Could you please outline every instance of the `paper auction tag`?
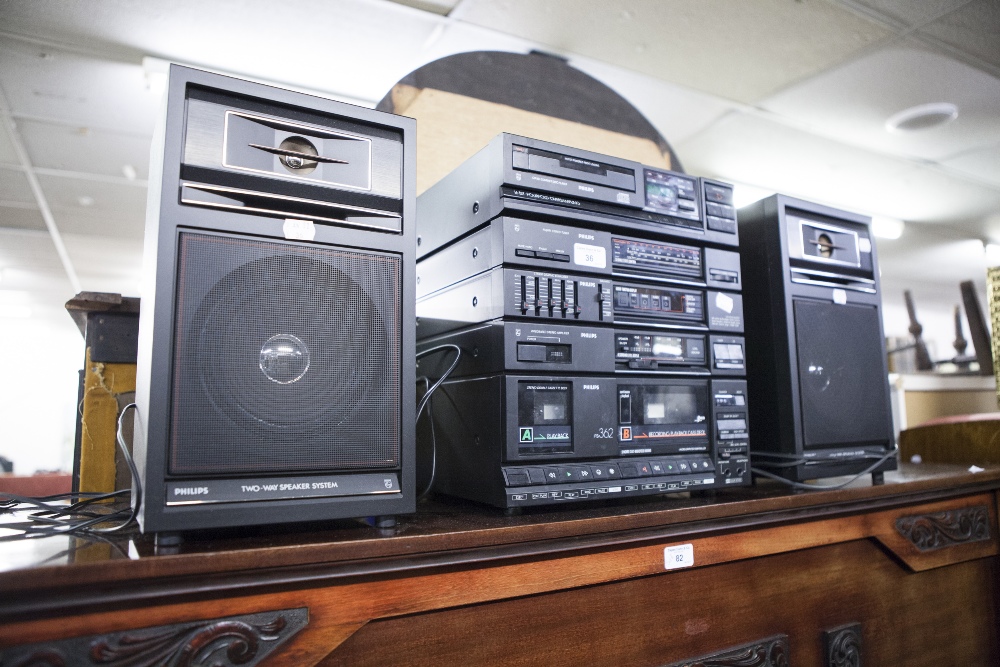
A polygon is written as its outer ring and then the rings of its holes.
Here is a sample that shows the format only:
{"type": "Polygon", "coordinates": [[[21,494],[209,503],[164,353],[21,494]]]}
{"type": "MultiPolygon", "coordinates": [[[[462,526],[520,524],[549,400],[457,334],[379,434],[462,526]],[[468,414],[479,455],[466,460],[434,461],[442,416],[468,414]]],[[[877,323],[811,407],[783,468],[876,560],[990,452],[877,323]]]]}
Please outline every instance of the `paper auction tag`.
{"type": "Polygon", "coordinates": [[[674,546],[664,548],[664,567],[668,570],[694,566],[694,552],[692,543],[674,546]]]}

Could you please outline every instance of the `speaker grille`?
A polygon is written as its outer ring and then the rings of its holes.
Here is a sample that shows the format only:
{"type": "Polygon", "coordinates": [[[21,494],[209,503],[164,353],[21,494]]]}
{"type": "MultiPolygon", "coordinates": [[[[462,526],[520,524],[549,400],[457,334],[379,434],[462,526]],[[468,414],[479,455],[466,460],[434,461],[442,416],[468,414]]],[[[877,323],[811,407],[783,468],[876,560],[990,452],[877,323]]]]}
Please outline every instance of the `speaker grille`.
{"type": "Polygon", "coordinates": [[[400,453],[401,261],[398,256],[201,233],[181,233],[179,240],[179,255],[169,463],[169,472],[175,475],[270,473],[398,467],[400,453]]]}
{"type": "Polygon", "coordinates": [[[798,357],[798,370],[804,447],[811,448],[864,443],[886,445],[890,439],[887,388],[882,351],[878,309],[873,306],[840,305],[795,299],[794,304],[795,331],[798,357]]]}

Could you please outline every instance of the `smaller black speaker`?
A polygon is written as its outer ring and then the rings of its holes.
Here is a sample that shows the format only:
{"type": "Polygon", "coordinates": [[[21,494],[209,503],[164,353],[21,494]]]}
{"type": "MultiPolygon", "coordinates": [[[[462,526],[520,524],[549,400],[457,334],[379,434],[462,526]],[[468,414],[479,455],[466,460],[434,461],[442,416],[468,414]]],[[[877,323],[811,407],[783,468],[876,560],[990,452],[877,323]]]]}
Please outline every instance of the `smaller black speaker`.
{"type": "Polygon", "coordinates": [[[152,157],[144,259],[145,278],[141,303],[134,452],[142,490],[139,520],[143,532],[172,533],[203,529],[401,514],[415,511],[415,122],[411,119],[173,65],[170,74],[166,111],[152,157]]]}
{"type": "Polygon", "coordinates": [[[869,218],[777,194],[740,210],[739,217],[749,393],[755,398],[750,407],[752,465],[793,481],[871,472],[878,480],[882,471],[896,469],[895,448],[881,311],[878,265],[869,218]]]}

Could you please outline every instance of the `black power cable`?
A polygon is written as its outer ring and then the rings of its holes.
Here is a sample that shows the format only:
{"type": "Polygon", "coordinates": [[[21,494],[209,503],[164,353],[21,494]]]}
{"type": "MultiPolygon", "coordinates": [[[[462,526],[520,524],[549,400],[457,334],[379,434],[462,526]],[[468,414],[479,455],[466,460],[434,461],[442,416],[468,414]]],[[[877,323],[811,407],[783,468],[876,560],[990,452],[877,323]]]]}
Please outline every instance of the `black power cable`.
{"type": "MultiPolygon", "coordinates": [[[[845,488],[863,476],[873,472],[886,461],[898,453],[898,447],[894,447],[881,456],[871,465],[844,482],[830,485],[808,484],[793,481],[757,467],[750,467],[752,474],[773,480],[800,490],[816,491],[837,490],[845,488]]],[[[772,468],[782,468],[793,467],[809,462],[801,458],[795,458],[790,455],[773,454],[774,458],[784,458],[795,459],[786,462],[765,464],[772,468]]],[[[869,455],[861,458],[869,459],[875,458],[875,455],[869,455]]]]}
{"type": "Polygon", "coordinates": [[[426,487],[417,496],[417,500],[423,500],[432,490],[436,476],[436,437],[431,400],[433,394],[448,378],[458,365],[463,352],[459,346],[452,344],[445,344],[422,351],[416,355],[417,359],[436,353],[450,351],[455,351],[455,358],[443,374],[431,386],[429,377],[422,376],[416,380],[424,383],[426,390],[417,406],[416,422],[419,422],[425,408],[430,407],[428,413],[430,421],[431,439],[431,471],[426,487]]]}
{"type": "Polygon", "coordinates": [[[0,537],[0,541],[9,541],[63,535],[100,536],[119,532],[131,527],[135,521],[141,500],[141,481],[136,467],[124,439],[123,430],[123,420],[129,410],[137,407],[133,402],[123,409],[117,420],[116,441],[129,468],[133,479],[133,490],[125,489],[108,493],[79,492],[41,497],[29,497],[0,491],[0,514],[12,514],[27,511],[26,521],[1,524],[3,528],[16,532],[0,537]],[[104,503],[124,498],[131,497],[131,509],[104,503]],[[113,521],[122,521],[113,527],[101,528],[101,525],[113,521]]]}

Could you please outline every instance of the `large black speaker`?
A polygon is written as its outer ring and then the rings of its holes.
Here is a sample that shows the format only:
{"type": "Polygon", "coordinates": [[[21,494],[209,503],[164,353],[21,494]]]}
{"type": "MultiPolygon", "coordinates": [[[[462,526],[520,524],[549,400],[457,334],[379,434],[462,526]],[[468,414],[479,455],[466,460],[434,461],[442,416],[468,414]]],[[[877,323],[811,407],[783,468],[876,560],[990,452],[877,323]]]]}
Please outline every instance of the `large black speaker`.
{"type": "Polygon", "coordinates": [[[212,528],[401,514],[415,511],[415,351],[414,120],[191,69],[173,66],[170,73],[165,120],[154,143],[146,227],[134,452],[142,488],[139,522],[144,532],[166,533],[212,528]]]}
{"type": "Polygon", "coordinates": [[[746,335],[748,391],[754,398],[750,407],[752,461],[755,466],[793,480],[813,479],[871,471],[874,475],[896,467],[876,253],[869,218],[776,194],[739,211],[740,241],[746,335]]]}

